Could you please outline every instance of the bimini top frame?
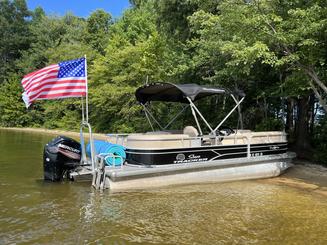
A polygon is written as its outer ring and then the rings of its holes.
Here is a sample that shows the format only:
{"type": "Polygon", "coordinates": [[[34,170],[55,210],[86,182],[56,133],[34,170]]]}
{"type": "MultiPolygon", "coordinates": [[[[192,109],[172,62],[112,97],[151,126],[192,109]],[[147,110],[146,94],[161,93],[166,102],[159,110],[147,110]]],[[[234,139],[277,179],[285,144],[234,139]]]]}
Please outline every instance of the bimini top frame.
{"type": "Polygon", "coordinates": [[[172,122],[178,118],[178,116],[189,106],[183,106],[181,111],[164,127],[156,120],[147,107],[148,103],[152,101],[175,102],[184,103],[188,103],[190,107],[195,120],[199,131],[202,136],[203,134],[197,116],[198,115],[203,121],[209,129],[211,134],[216,135],[216,131],[220,129],[219,128],[238,107],[240,112],[240,105],[244,99],[245,95],[242,91],[238,91],[232,92],[225,89],[206,86],[202,86],[195,84],[179,84],[165,83],[156,83],[148,84],[137,89],[135,93],[137,99],[143,107],[147,118],[151,126],[152,130],[154,130],[153,126],[151,122],[150,118],[161,128],[159,129],[165,130],[172,122]],[[219,124],[214,128],[210,125],[198,109],[194,103],[195,101],[203,98],[209,96],[217,95],[218,94],[227,94],[232,97],[236,104],[233,108],[219,124]],[[242,98],[239,101],[235,96],[242,98]]]}

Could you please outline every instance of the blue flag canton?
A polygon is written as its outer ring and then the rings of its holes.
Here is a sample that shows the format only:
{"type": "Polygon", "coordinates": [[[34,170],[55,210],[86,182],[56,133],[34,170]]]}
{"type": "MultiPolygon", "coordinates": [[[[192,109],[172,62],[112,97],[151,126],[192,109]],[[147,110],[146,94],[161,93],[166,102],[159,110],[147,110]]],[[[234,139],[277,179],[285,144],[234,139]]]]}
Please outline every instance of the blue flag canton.
{"type": "Polygon", "coordinates": [[[59,63],[59,67],[58,78],[78,77],[85,77],[85,58],[75,59],[77,60],[64,61],[59,63]]]}

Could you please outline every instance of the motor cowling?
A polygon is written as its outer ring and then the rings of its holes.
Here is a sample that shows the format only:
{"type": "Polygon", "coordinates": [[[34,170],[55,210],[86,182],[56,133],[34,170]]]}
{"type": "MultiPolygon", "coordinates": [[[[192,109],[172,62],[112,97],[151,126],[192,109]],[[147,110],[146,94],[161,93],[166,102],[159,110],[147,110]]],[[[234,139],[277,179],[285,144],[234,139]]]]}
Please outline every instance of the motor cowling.
{"type": "Polygon", "coordinates": [[[52,181],[54,182],[62,180],[66,171],[76,168],[80,164],[81,156],[81,147],[80,143],[70,138],[63,136],[58,136],[46,144],[44,148],[43,162],[44,170],[44,180],[52,181]]]}

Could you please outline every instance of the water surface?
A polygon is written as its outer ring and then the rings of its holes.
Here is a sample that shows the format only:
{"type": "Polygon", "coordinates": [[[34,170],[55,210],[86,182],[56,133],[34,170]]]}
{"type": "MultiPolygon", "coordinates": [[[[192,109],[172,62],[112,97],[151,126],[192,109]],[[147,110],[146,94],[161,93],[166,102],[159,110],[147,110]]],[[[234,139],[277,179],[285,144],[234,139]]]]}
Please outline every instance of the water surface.
{"type": "Polygon", "coordinates": [[[324,197],[294,188],[255,181],[246,181],[227,183],[182,186],[123,193],[98,192],[93,190],[88,183],[43,183],[42,155],[43,147],[53,136],[34,133],[0,130],[0,244],[24,243],[43,244],[327,244],[327,201],[324,197]]]}

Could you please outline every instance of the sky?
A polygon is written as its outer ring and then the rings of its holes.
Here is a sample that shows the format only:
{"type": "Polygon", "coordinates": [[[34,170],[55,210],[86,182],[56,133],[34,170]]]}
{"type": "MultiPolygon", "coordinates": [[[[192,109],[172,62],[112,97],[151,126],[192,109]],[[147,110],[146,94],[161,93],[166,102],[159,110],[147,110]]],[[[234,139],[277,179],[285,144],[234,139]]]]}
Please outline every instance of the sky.
{"type": "Polygon", "coordinates": [[[37,7],[42,7],[47,14],[51,14],[63,16],[67,12],[72,12],[74,15],[82,17],[88,17],[94,10],[99,9],[103,9],[108,12],[114,17],[119,17],[125,9],[127,9],[130,5],[128,0],[26,0],[29,9],[33,10],[37,7]]]}

